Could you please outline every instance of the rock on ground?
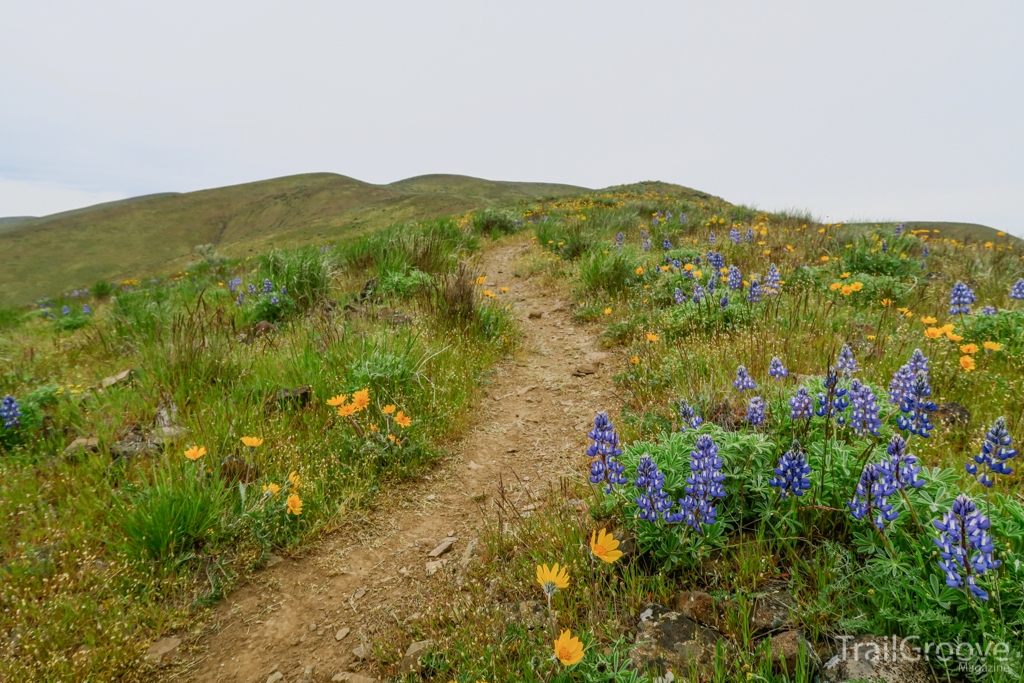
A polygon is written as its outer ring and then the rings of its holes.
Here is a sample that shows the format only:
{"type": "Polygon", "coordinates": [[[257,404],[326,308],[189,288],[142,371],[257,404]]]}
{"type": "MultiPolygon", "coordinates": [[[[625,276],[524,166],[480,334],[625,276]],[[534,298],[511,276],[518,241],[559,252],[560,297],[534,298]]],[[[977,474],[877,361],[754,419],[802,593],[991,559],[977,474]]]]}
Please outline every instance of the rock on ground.
{"type": "Polygon", "coordinates": [[[887,683],[929,683],[933,681],[930,669],[920,654],[914,652],[910,645],[897,638],[878,636],[862,636],[846,642],[841,651],[825,663],[823,670],[824,680],[830,683],[842,683],[862,680],[883,681],[887,683]]]}
{"type": "Polygon", "coordinates": [[[678,612],[659,605],[651,604],[643,611],[636,632],[636,644],[630,652],[630,659],[637,669],[644,672],[656,671],[662,675],[666,670],[683,671],[695,668],[706,675],[713,673],[716,654],[719,650],[727,654],[734,646],[716,629],[703,626],[678,612]]]}

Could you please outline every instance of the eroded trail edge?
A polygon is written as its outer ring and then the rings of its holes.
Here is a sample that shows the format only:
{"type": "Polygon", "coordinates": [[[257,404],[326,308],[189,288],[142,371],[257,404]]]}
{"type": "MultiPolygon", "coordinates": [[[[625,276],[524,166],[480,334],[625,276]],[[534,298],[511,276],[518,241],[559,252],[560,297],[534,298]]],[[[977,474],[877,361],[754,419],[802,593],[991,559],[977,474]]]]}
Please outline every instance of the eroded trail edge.
{"type": "Polygon", "coordinates": [[[264,682],[369,681],[381,678],[372,661],[360,658],[369,652],[371,638],[379,638],[390,625],[417,618],[417,605],[425,604],[438,582],[450,581],[472,557],[479,531],[501,483],[507,498],[527,514],[538,501],[538,495],[562,477],[582,477],[587,433],[596,410],[618,410],[619,404],[611,389],[612,358],[598,349],[595,330],[572,324],[569,302],[534,279],[513,276],[514,262],[530,245],[521,241],[493,246],[482,254],[479,269],[491,290],[510,289],[501,296],[514,303],[525,334],[520,353],[499,365],[475,416],[475,424],[452,455],[414,482],[384,495],[375,513],[330,535],[298,559],[282,559],[259,574],[251,583],[232,594],[215,610],[203,636],[193,642],[179,664],[164,670],[163,680],[264,682]]]}

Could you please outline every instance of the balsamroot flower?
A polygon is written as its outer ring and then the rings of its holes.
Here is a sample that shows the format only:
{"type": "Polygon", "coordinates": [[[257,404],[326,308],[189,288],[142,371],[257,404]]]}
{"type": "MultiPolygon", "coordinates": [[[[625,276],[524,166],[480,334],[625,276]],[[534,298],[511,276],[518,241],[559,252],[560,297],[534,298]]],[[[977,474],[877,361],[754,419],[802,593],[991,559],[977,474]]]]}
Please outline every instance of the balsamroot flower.
{"type": "Polygon", "coordinates": [[[202,457],[208,452],[204,447],[193,446],[195,447],[190,448],[185,451],[185,457],[193,461],[197,460],[202,457]]]}
{"type": "Polygon", "coordinates": [[[733,384],[739,391],[750,390],[756,389],[756,385],[754,381],[750,376],[744,365],[742,365],[737,368],[737,376],[733,384]]]}
{"type": "Polygon", "coordinates": [[[640,510],[640,518],[655,523],[662,515],[666,521],[678,521],[673,519],[669,512],[673,502],[669,496],[663,492],[664,475],[660,472],[657,465],[649,454],[642,454],[637,469],[637,476],[633,484],[642,492],[634,499],[640,510]]]}
{"type": "Polygon", "coordinates": [[[536,577],[545,595],[549,598],[553,596],[558,590],[563,590],[567,588],[569,584],[569,579],[566,568],[562,567],[560,568],[558,563],[554,563],[550,568],[546,564],[538,565],[536,577]]]}
{"type": "Polygon", "coordinates": [[[618,549],[620,542],[616,539],[603,528],[599,532],[593,531],[590,543],[590,547],[594,556],[603,561],[610,564],[615,562],[624,554],[618,549]]]}
{"type": "Polygon", "coordinates": [[[1009,435],[1004,417],[998,417],[993,425],[987,432],[979,455],[974,456],[974,463],[967,462],[966,469],[969,474],[976,475],[980,483],[987,488],[991,488],[994,483],[994,475],[1009,475],[1013,473],[1013,469],[1005,462],[1017,456],[1017,450],[1012,447],[1012,439],[1009,435]]]}
{"type": "Polygon", "coordinates": [[[766,421],[765,411],[766,405],[761,397],[753,397],[748,404],[746,418],[749,424],[756,426],[762,425],[766,421]]]}
{"type": "Polygon", "coordinates": [[[241,436],[241,442],[246,446],[250,448],[254,448],[258,447],[262,445],[264,441],[261,437],[241,436]]]}
{"type": "Polygon", "coordinates": [[[687,524],[701,533],[704,525],[714,524],[717,514],[715,500],[726,496],[722,483],[726,476],[721,472],[722,460],[718,455],[718,447],[709,435],[700,435],[695,445],[695,450],[691,451],[691,475],[687,478],[685,487],[686,497],[680,501],[683,518],[687,524]]]}
{"type": "Polygon", "coordinates": [[[303,503],[300,497],[296,492],[289,495],[287,502],[287,513],[298,516],[301,515],[302,511],[303,503]]]}
{"type": "Polygon", "coordinates": [[[12,396],[7,394],[0,403],[0,420],[3,421],[5,429],[11,429],[20,425],[20,420],[21,414],[20,407],[16,399],[12,396]]]}
{"type": "Polygon", "coordinates": [[[344,394],[340,394],[331,398],[326,401],[327,405],[334,407],[338,407],[343,405],[347,402],[348,396],[344,394]]]}
{"type": "Polygon", "coordinates": [[[773,357],[770,363],[768,375],[780,381],[783,377],[787,377],[789,373],[788,369],[783,365],[781,360],[777,357],[773,357]]]}
{"type": "Polygon", "coordinates": [[[404,428],[408,428],[413,423],[412,419],[405,414],[404,411],[399,410],[395,416],[395,421],[400,427],[404,428]]]}
{"type": "Polygon", "coordinates": [[[619,440],[613,424],[606,413],[602,411],[595,416],[594,427],[587,436],[593,441],[585,453],[592,459],[591,463],[590,482],[596,484],[605,482],[605,493],[610,493],[613,485],[622,485],[628,483],[628,479],[624,475],[624,466],[617,459],[623,453],[618,447],[619,440]]]}
{"type": "Polygon", "coordinates": [[[801,386],[798,390],[796,394],[789,399],[789,404],[791,408],[791,419],[808,419],[812,417],[813,409],[813,402],[806,387],[801,386]]]}
{"type": "Polygon", "coordinates": [[[864,436],[865,434],[878,435],[881,424],[879,417],[879,408],[876,402],[876,396],[868,385],[863,383],[858,379],[853,379],[850,385],[849,394],[852,405],[850,424],[857,436],[864,436]]]}
{"type": "Polygon", "coordinates": [[[976,301],[976,296],[972,289],[959,280],[952,288],[949,299],[949,315],[956,315],[961,314],[970,315],[970,305],[976,301]]]}
{"type": "Polygon", "coordinates": [[[697,414],[695,408],[689,404],[683,397],[679,402],[679,414],[682,422],[680,431],[686,431],[687,428],[697,429],[703,423],[703,419],[697,414]]]}
{"type": "Polygon", "coordinates": [[[570,630],[563,630],[558,638],[554,643],[554,649],[555,655],[562,664],[567,667],[572,666],[580,662],[584,657],[584,650],[582,642],[577,638],[572,636],[570,630]]]}
{"type": "Polygon", "coordinates": [[[963,493],[955,499],[950,510],[946,512],[940,520],[934,520],[933,525],[941,533],[933,540],[940,553],[939,564],[945,574],[947,587],[960,588],[966,584],[972,594],[980,600],[988,600],[988,593],[976,584],[976,578],[1001,565],[999,560],[994,559],[994,543],[988,532],[991,525],[990,519],[979,511],[973,501],[963,493]]]}
{"type": "Polygon", "coordinates": [[[364,389],[354,392],[352,400],[356,412],[360,412],[368,406],[370,402],[368,388],[364,388],[364,389]]]}
{"type": "Polygon", "coordinates": [[[784,453],[778,460],[778,465],[774,471],[776,476],[768,482],[771,486],[779,489],[780,498],[784,499],[790,494],[799,497],[811,486],[810,477],[811,469],[798,441],[794,440],[790,450],[784,453]]]}
{"type": "Polygon", "coordinates": [[[856,488],[853,500],[847,503],[853,517],[858,520],[869,518],[879,531],[884,531],[887,524],[897,518],[899,514],[887,500],[890,493],[886,473],[875,464],[869,463],[864,468],[856,488]]]}

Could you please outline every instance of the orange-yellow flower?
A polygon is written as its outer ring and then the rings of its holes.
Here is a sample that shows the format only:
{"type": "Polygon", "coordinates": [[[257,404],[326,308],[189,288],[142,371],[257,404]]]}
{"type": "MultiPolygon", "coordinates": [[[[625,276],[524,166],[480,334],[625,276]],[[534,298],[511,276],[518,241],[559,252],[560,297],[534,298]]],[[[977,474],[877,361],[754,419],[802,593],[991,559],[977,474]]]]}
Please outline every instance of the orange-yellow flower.
{"type": "Polygon", "coordinates": [[[963,354],[972,355],[978,352],[979,348],[976,344],[972,343],[968,343],[960,346],[960,350],[963,354]]]}
{"type": "Polygon", "coordinates": [[[291,471],[288,478],[290,483],[291,483],[293,488],[298,488],[300,484],[300,478],[296,471],[291,471]]]}
{"type": "Polygon", "coordinates": [[[939,328],[934,327],[930,327],[925,329],[924,334],[925,337],[931,339],[936,339],[942,336],[943,330],[939,328]]]}
{"type": "Polygon", "coordinates": [[[983,342],[983,346],[986,350],[993,351],[1000,351],[1002,347],[1000,343],[988,341],[983,342]]]}
{"type": "Polygon", "coordinates": [[[412,423],[412,419],[405,415],[403,411],[399,411],[395,417],[395,422],[401,427],[405,428],[409,427],[412,423]]]}
{"type": "Polygon", "coordinates": [[[559,568],[559,563],[555,563],[550,567],[546,565],[538,565],[536,578],[546,595],[551,596],[558,590],[563,590],[567,588],[569,584],[569,579],[567,571],[565,567],[559,568]]]}
{"type": "Polygon", "coordinates": [[[382,409],[384,413],[389,415],[394,413],[396,409],[396,405],[392,404],[387,404],[382,409]]]}
{"type": "Polygon", "coordinates": [[[604,309],[604,314],[606,315],[610,315],[612,312],[612,308],[609,307],[604,309]]]}
{"type": "Polygon", "coordinates": [[[484,295],[488,297],[495,297],[495,294],[489,289],[485,289],[483,292],[484,295]]]}
{"type": "Polygon", "coordinates": [[[962,341],[963,337],[954,333],[953,330],[954,326],[952,324],[948,324],[943,326],[942,330],[946,337],[950,340],[958,343],[958,342],[962,341]]]}
{"type": "Polygon", "coordinates": [[[644,271],[643,267],[637,267],[636,270],[636,274],[641,275],[645,274],[644,273],[644,271]]]}
{"type": "Polygon", "coordinates": [[[601,529],[600,533],[592,532],[590,546],[593,554],[606,563],[613,563],[621,557],[623,553],[618,550],[620,542],[611,535],[607,533],[606,529],[601,529]]]}
{"type": "Polygon", "coordinates": [[[340,406],[337,411],[337,414],[342,417],[348,417],[356,412],[356,406],[354,403],[351,403],[340,406]]]}
{"type": "Polygon", "coordinates": [[[669,269],[670,271],[670,266],[666,264],[660,267],[660,270],[663,272],[667,272],[669,269]]]}
{"type": "Polygon", "coordinates": [[[891,299],[889,298],[885,298],[880,301],[880,303],[883,307],[887,307],[891,305],[893,303],[891,299]]]}
{"type": "Polygon", "coordinates": [[[246,446],[251,448],[255,448],[261,446],[264,441],[262,438],[258,437],[243,436],[240,441],[246,446]]]}
{"type": "Polygon", "coordinates": [[[303,503],[301,499],[297,493],[292,493],[287,500],[287,513],[295,515],[301,515],[303,503]]]}
{"type": "Polygon", "coordinates": [[[353,394],[353,404],[355,407],[355,412],[361,411],[369,405],[370,401],[368,388],[364,388],[364,389],[357,391],[353,394]]]}
{"type": "Polygon", "coordinates": [[[370,430],[373,432],[379,432],[379,428],[374,424],[370,424],[370,430]]]}
{"type": "Polygon", "coordinates": [[[826,262],[830,260],[830,257],[826,255],[824,255],[820,257],[820,259],[822,262],[826,262]]]}
{"type": "Polygon", "coordinates": [[[271,495],[275,495],[279,492],[281,487],[275,483],[270,483],[262,487],[263,491],[271,493],[271,495]]]}
{"type": "Polygon", "coordinates": [[[840,291],[843,296],[847,296],[851,295],[854,291],[852,287],[848,285],[842,285],[840,291]]]}
{"type": "Polygon", "coordinates": [[[688,272],[693,270],[694,269],[694,265],[690,263],[688,263],[684,265],[684,270],[688,272]]]}
{"type": "Polygon", "coordinates": [[[636,364],[638,364],[640,359],[639,358],[638,356],[633,356],[631,359],[631,363],[635,365],[636,364]]]}
{"type": "Polygon", "coordinates": [[[844,286],[841,282],[834,282],[828,287],[832,291],[836,291],[840,289],[844,286]]]}
{"type": "Polygon", "coordinates": [[[327,405],[334,407],[340,406],[344,404],[348,399],[347,395],[343,394],[339,394],[327,400],[327,405]]]}
{"type": "Polygon", "coordinates": [[[485,276],[480,276],[475,281],[477,285],[483,285],[486,281],[487,277],[485,276]]]}
{"type": "Polygon", "coordinates": [[[584,650],[582,642],[579,639],[572,636],[570,630],[563,630],[559,637],[554,643],[554,651],[556,656],[564,666],[572,666],[580,662],[584,657],[584,650]]]}
{"type": "Polygon", "coordinates": [[[695,279],[700,280],[702,277],[702,272],[699,270],[693,270],[693,275],[695,279]]]}
{"type": "Polygon", "coordinates": [[[838,276],[842,279],[846,279],[846,278],[850,277],[851,273],[849,272],[844,272],[838,276]]]}
{"type": "Polygon", "coordinates": [[[965,355],[960,358],[960,364],[965,371],[973,371],[976,367],[975,361],[970,355],[965,355]]]}
{"type": "Polygon", "coordinates": [[[657,342],[659,338],[656,334],[650,333],[646,333],[646,337],[649,342],[657,342]]]}
{"type": "Polygon", "coordinates": [[[194,461],[204,456],[207,452],[205,447],[193,446],[195,447],[190,448],[185,451],[185,456],[190,460],[194,461]]]}
{"type": "Polygon", "coordinates": [[[854,281],[856,282],[851,283],[850,288],[855,292],[861,291],[863,288],[863,283],[859,281],[854,281]]]}
{"type": "Polygon", "coordinates": [[[505,286],[507,287],[501,287],[500,290],[502,293],[506,293],[509,291],[509,287],[505,286]]]}
{"type": "Polygon", "coordinates": [[[925,316],[920,319],[923,324],[929,325],[933,325],[937,322],[936,318],[929,316],[925,316]]]}

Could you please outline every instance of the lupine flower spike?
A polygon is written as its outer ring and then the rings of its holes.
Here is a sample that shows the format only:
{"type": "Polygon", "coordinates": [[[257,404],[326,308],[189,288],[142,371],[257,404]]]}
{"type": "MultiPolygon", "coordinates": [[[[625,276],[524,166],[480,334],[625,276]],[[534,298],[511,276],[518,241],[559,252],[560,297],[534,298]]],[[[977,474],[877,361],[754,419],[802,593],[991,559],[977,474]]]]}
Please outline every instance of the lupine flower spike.
{"type": "Polygon", "coordinates": [[[625,467],[616,459],[623,453],[618,447],[618,437],[613,425],[606,412],[601,412],[596,415],[594,422],[594,427],[588,435],[592,442],[591,446],[587,449],[586,454],[592,458],[591,465],[590,481],[595,484],[605,482],[605,493],[610,493],[613,485],[622,485],[628,483],[628,479],[623,474],[625,467]]]}
{"type": "Polygon", "coordinates": [[[11,429],[20,425],[20,420],[21,414],[20,407],[16,399],[10,395],[6,395],[0,403],[0,420],[3,421],[5,429],[11,429]]]}
{"type": "Polygon", "coordinates": [[[741,365],[737,369],[737,375],[736,379],[733,383],[736,388],[740,391],[756,389],[756,384],[749,374],[745,367],[741,365]]]}
{"type": "Polygon", "coordinates": [[[840,350],[836,364],[836,369],[843,373],[843,377],[848,377],[853,373],[857,371],[857,364],[852,351],[848,344],[844,344],[840,350]]]}
{"type": "Polygon", "coordinates": [[[800,419],[808,419],[812,417],[813,409],[813,402],[806,387],[801,386],[796,394],[789,399],[789,404],[791,408],[791,419],[795,420],[800,419]]]}
{"type": "Polygon", "coordinates": [[[778,465],[774,471],[776,476],[769,481],[770,486],[779,489],[780,498],[785,499],[789,494],[799,497],[803,495],[804,491],[809,490],[811,485],[810,478],[811,469],[808,463],[799,443],[794,440],[790,450],[786,452],[779,458],[778,465]]]}
{"type": "Polygon", "coordinates": [[[753,426],[758,426],[763,424],[766,420],[765,411],[766,407],[765,403],[761,397],[754,397],[749,401],[746,418],[749,424],[753,426]]]}
{"type": "Polygon", "coordinates": [[[858,436],[863,436],[867,433],[878,437],[881,424],[879,417],[879,408],[877,404],[875,395],[869,386],[854,378],[850,384],[849,395],[852,405],[850,420],[850,425],[858,436]]]}
{"type": "Polygon", "coordinates": [[[687,428],[697,429],[703,423],[703,419],[697,414],[695,408],[689,404],[685,399],[680,399],[679,406],[679,413],[681,420],[681,427],[680,431],[686,431],[687,428]]]}
{"type": "Polygon", "coordinates": [[[987,488],[992,488],[995,475],[1010,475],[1014,471],[1006,462],[1017,455],[1017,450],[1011,447],[1012,441],[1007,429],[1005,418],[999,417],[986,434],[981,453],[974,456],[974,463],[967,463],[966,470],[970,474],[978,476],[979,482],[987,488]]]}
{"type": "Polygon", "coordinates": [[[768,375],[778,380],[788,376],[789,372],[778,357],[773,357],[770,363],[768,375]]]}
{"type": "Polygon", "coordinates": [[[884,531],[887,524],[897,518],[899,514],[887,500],[889,489],[886,473],[874,464],[868,463],[862,471],[861,476],[856,488],[853,500],[847,503],[853,517],[858,520],[869,518],[879,531],[884,531]]]}
{"type": "Polygon", "coordinates": [[[660,472],[657,465],[649,454],[643,454],[640,459],[637,469],[637,477],[633,484],[640,490],[640,494],[634,499],[640,510],[640,518],[652,522],[658,521],[659,517],[663,517],[667,521],[678,521],[670,517],[669,511],[673,502],[669,496],[663,492],[664,475],[660,472]]]}
{"type": "Polygon", "coordinates": [[[687,478],[685,487],[686,497],[680,501],[683,520],[698,532],[703,532],[703,526],[714,524],[717,514],[716,499],[724,498],[726,494],[722,483],[726,476],[721,472],[722,460],[718,455],[718,447],[709,435],[700,435],[695,445],[695,450],[691,451],[691,475],[687,478]]]}
{"type": "Polygon", "coordinates": [[[1011,289],[1009,297],[1016,300],[1024,300],[1024,277],[1015,283],[1011,289]]]}
{"type": "Polygon", "coordinates": [[[959,314],[970,315],[970,305],[976,301],[976,296],[972,289],[961,281],[958,281],[951,290],[949,301],[950,305],[949,310],[949,315],[957,315],[959,314]]]}
{"type": "Polygon", "coordinates": [[[940,532],[938,538],[933,539],[940,553],[939,564],[945,574],[947,587],[956,588],[966,586],[974,596],[981,600],[988,600],[988,593],[977,584],[976,578],[1001,565],[999,560],[994,559],[994,543],[988,531],[991,525],[990,519],[979,511],[973,501],[962,493],[955,500],[950,510],[945,513],[941,520],[934,520],[933,525],[940,532]]]}
{"type": "Polygon", "coordinates": [[[929,417],[929,413],[937,410],[937,405],[928,398],[932,393],[927,373],[923,371],[918,371],[910,388],[902,398],[900,408],[903,414],[897,418],[898,427],[902,430],[927,438],[934,426],[929,417]]]}

